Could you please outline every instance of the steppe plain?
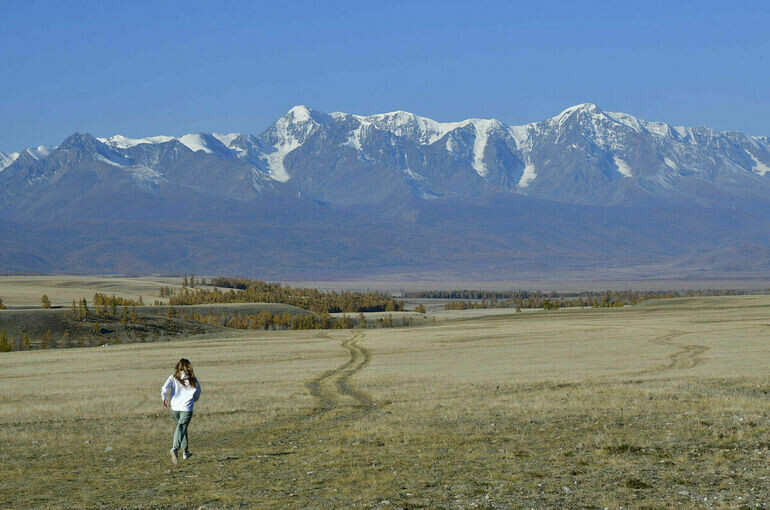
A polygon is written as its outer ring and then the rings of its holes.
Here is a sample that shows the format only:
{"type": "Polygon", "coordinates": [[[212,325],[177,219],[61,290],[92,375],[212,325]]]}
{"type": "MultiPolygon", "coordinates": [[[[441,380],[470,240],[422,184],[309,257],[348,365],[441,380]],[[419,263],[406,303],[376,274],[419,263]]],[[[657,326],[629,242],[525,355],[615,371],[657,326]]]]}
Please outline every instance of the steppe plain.
{"type": "MultiPolygon", "coordinates": [[[[309,331],[228,331],[166,342],[0,354],[0,506],[11,508],[67,507],[218,508],[222,507],[363,508],[574,508],[767,507],[770,496],[770,427],[768,421],[770,346],[770,295],[658,299],[619,309],[564,309],[553,311],[474,310],[448,312],[429,306],[429,321],[412,328],[309,331]],[[174,422],[160,403],[159,388],[181,356],[191,359],[204,389],[189,431],[193,457],[173,467],[168,454],[174,422]]],[[[87,280],[74,293],[49,294],[56,305],[97,291],[87,280]]],[[[115,293],[153,299],[144,282],[129,281],[115,293]]],[[[39,303],[40,287],[24,287],[30,303],[39,303]]],[[[0,284],[0,298],[15,306],[13,292],[0,284]]]]}

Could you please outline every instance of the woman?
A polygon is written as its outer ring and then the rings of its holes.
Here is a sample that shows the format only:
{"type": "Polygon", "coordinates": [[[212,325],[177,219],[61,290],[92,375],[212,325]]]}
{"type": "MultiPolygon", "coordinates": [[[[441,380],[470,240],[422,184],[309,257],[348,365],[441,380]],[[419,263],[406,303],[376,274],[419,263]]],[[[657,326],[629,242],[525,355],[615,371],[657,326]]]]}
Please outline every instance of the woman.
{"type": "Polygon", "coordinates": [[[171,408],[173,417],[177,424],[170,453],[174,464],[178,462],[178,450],[182,449],[184,459],[188,459],[192,454],[188,451],[188,442],[187,429],[192,418],[194,402],[199,399],[201,392],[200,384],[195,375],[191,363],[183,357],[176,365],[174,374],[169,377],[163,386],[161,392],[163,406],[171,408]]]}

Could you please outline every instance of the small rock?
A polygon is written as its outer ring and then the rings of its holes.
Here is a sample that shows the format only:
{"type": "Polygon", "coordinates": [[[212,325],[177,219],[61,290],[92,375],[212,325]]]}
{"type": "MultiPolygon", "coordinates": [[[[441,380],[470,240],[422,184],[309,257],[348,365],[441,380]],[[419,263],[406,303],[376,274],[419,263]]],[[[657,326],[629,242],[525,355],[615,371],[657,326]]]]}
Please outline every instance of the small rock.
{"type": "Polygon", "coordinates": [[[562,489],[565,493],[571,493],[572,491],[569,487],[565,486],[563,486],[562,489]]]}
{"type": "Polygon", "coordinates": [[[91,444],[91,441],[89,440],[85,440],[85,444],[91,444]]]}
{"type": "Polygon", "coordinates": [[[391,504],[391,503],[388,499],[384,499],[378,504],[385,506],[390,506],[391,504]]]}
{"type": "Polygon", "coordinates": [[[108,446],[107,448],[106,446],[105,452],[109,452],[113,450],[114,449],[110,446],[108,446]]]}
{"type": "Polygon", "coordinates": [[[678,494],[684,496],[688,496],[690,495],[689,491],[681,491],[679,492],[678,493],[678,494]]]}

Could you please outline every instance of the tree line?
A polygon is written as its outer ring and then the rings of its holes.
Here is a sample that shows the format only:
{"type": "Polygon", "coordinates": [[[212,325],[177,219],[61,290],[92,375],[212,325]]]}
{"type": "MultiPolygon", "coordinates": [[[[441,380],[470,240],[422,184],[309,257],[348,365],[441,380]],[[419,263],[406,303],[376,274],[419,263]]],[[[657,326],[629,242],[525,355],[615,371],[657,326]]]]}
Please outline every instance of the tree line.
{"type": "Polygon", "coordinates": [[[92,301],[94,306],[112,307],[113,306],[144,306],[143,296],[139,296],[136,300],[127,298],[117,297],[115,295],[109,296],[99,293],[95,293],[92,301]]]}
{"type": "Polygon", "coordinates": [[[217,277],[208,282],[213,288],[185,288],[180,292],[169,297],[169,305],[188,305],[238,303],[277,303],[290,305],[319,314],[324,313],[348,313],[365,312],[400,311],[404,309],[404,302],[396,302],[392,297],[380,292],[349,292],[323,291],[318,289],[295,287],[269,282],[239,278],[217,277]],[[222,291],[218,287],[231,290],[222,291]]]}
{"type": "MultiPolygon", "coordinates": [[[[73,339],[68,331],[65,331],[59,339],[55,338],[51,330],[47,330],[45,334],[36,342],[41,350],[60,348],[81,347],[85,346],[84,339],[81,337],[73,339]]],[[[7,335],[5,329],[0,332],[0,352],[6,352],[28,350],[32,349],[33,343],[27,333],[17,337],[11,337],[7,335]]]]}
{"type": "MultiPolygon", "coordinates": [[[[272,313],[267,310],[252,314],[230,313],[222,312],[219,316],[211,313],[201,314],[196,311],[188,312],[182,308],[178,315],[185,319],[235,329],[291,330],[334,329],[373,328],[402,327],[411,325],[411,317],[405,317],[395,320],[391,314],[385,317],[367,320],[362,312],[357,319],[349,317],[344,312],[340,318],[331,317],[326,311],[319,314],[293,314],[288,312],[272,313]]],[[[175,309],[169,308],[174,311],[169,313],[177,314],[175,309]]]]}
{"type": "Polygon", "coordinates": [[[691,289],[681,290],[661,290],[641,291],[633,290],[564,292],[532,290],[495,291],[490,290],[451,289],[447,290],[429,290],[407,291],[402,293],[406,298],[450,299],[457,300],[486,300],[490,302],[497,300],[525,300],[531,298],[549,298],[554,299],[582,297],[595,299],[607,295],[627,298],[648,299],[674,297],[714,296],[737,295],[743,295],[757,292],[757,290],[715,289],[695,290],[691,289]]]}
{"type": "Polygon", "coordinates": [[[424,294],[448,296],[463,296],[467,301],[452,300],[444,305],[446,310],[482,309],[487,308],[542,308],[547,310],[571,307],[587,307],[596,308],[619,307],[636,304],[644,300],[683,297],[739,295],[755,292],[729,289],[709,289],[705,290],[679,290],[636,291],[632,290],[582,292],[577,295],[570,293],[527,291],[495,292],[479,291],[419,291],[415,297],[425,297],[424,294]],[[483,296],[479,298],[470,296],[483,296]]]}

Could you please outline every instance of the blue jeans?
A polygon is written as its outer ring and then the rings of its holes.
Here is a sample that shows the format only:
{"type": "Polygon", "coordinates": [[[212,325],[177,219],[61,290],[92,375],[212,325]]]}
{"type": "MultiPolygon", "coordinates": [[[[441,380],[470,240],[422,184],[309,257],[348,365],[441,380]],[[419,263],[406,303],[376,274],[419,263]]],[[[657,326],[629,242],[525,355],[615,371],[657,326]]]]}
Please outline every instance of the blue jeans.
{"type": "Polygon", "coordinates": [[[188,449],[188,437],[187,430],[193,414],[192,411],[172,411],[172,415],[177,425],[173,440],[173,448],[177,450],[181,449],[186,452],[188,449]]]}

